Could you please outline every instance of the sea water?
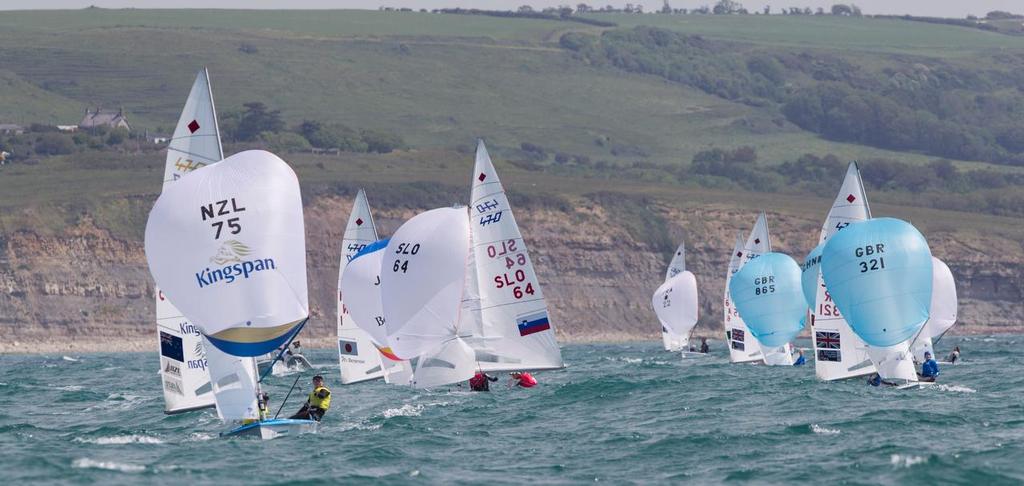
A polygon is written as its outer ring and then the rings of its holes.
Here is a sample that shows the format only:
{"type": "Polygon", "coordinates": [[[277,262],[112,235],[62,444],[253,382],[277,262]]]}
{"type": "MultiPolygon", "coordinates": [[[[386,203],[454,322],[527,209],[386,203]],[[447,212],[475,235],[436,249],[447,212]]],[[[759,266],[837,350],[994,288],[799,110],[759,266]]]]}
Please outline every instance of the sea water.
{"type": "MultiPolygon", "coordinates": [[[[156,353],[0,356],[0,478],[9,485],[24,482],[120,484],[261,484],[294,482],[342,483],[469,483],[532,484],[724,482],[761,483],[931,484],[935,483],[1020,484],[1024,479],[1024,381],[1019,336],[944,338],[939,347],[943,356],[953,344],[963,349],[963,364],[943,367],[939,385],[917,390],[867,387],[863,378],[825,384],[815,379],[813,367],[773,367],[729,364],[722,343],[714,341],[710,358],[686,358],[660,350],[660,343],[564,346],[565,370],[535,373],[541,384],[533,389],[509,388],[504,378],[484,394],[456,387],[425,391],[373,382],[340,386],[333,352],[315,349],[307,353],[335,394],[319,433],[266,441],[218,438],[226,428],[211,410],[164,416],[156,353]]],[[[277,409],[296,375],[269,378],[272,411],[277,409]]],[[[296,411],[308,390],[311,373],[306,372],[282,415],[296,411]]]]}

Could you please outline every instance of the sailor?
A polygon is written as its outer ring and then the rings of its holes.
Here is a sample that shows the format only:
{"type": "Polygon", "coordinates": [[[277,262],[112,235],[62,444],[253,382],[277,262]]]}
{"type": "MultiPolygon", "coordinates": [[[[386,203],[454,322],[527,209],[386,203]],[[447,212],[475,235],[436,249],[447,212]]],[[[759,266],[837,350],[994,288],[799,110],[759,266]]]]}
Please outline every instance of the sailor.
{"type": "Polygon", "coordinates": [[[956,346],[950,354],[947,359],[948,360],[950,364],[954,364],[959,360],[960,356],[960,351],[958,346],[956,346]]]}
{"type": "Polygon", "coordinates": [[[922,365],[921,373],[919,373],[919,379],[923,382],[935,382],[939,374],[939,370],[937,362],[932,357],[931,352],[926,351],[924,355],[925,361],[922,365]]]}
{"type": "Polygon", "coordinates": [[[258,402],[259,410],[259,421],[266,421],[269,417],[269,395],[265,392],[263,392],[258,402]]]}
{"type": "Polygon", "coordinates": [[[526,388],[530,388],[536,386],[538,383],[536,379],[528,372],[511,372],[510,374],[511,378],[510,383],[511,385],[526,388]]]}
{"type": "Polygon", "coordinates": [[[802,351],[803,350],[797,349],[798,356],[794,363],[794,366],[798,366],[806,364],[806,360],[802,351]]]}
{"type": "Polygon", "coordinates": [[[321,375],[317,375],[312,378],[313,390],[309,395],[307,401],[297,413],[289,418],[294,419],[311,419],[319,422],[330,406],[331,398],[331,391],[325,386],[321,375]]]}
{"type": "Polygon", "coordinates": [[[874,373],[868,377],[868,384],[876,387],[884,384],[888,386],[899,386],[899,384],[885,380],[884,381],[878,373],[874,373]]]}
{"type": "Polygon", "coordinates": [[[498,381],[498,377],[493,377],[488,375],[482,371],[478,371],[469,381],[469,386],[472,391],[489,391],[489,383],[498,381]]]}
{"type": "Polygon", "coordinates": [[[705,353],[705,354],[709,352],[709,347],[707,343],[706,338],[701,338],[700,353],[705,353]]]}

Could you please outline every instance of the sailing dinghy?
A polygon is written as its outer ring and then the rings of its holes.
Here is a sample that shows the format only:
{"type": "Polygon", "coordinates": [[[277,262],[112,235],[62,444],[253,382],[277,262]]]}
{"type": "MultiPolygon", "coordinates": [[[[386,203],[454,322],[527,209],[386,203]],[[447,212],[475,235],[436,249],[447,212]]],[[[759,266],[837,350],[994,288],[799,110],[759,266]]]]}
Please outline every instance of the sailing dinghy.
{"type": "Polygon", "coordinates": [[[766,214],[762,212],[758,217],[745,243],[737,237],[737,244],[731,257],[725,283],[724,298],[726,340],[730,347],[730,361],[734,363],[755,362],[764,362],[764,358],[760,344],[753,336],[736,307],[730,296],[729,286],[732,278],[746,263],[765,253],[771,252],[770,235],[768,229],[766,214]]]}
{"type": "Polygon", "coordinates": [[[746,263],[732,278],[729,285],[729,292],[739,314],[760,345],[767,365],[790,366],[794,364],[790,343],[803,330],[806,313],[806,306],[801,285],[799,266],[791,257],[780,253],[768,252],[746,263]]]}
{"type": "MultiPolygon", "coordinates": [[[[655,292],[652,298],[652,306],[662,326],[663,338],[667,351],[682,352],[686,357],[690,337],[698,321],[698,293],[696,280],[693,274],[685,269],[685,244],[681,244],[674,255],[666,274],[666,280],[655,292]]],[[[704,353],[691,353],[698,356],[704,356],[704,353]]]]}
{"type": "MultiPolygon", "coordinates": [[[[338,282],[337,324],[339,366],[342,384],[351,384],[384,377],[390,383],[390,373],[412,374],[408,363],[393,359],[393,355],[386,348],[386,336],[380,305],[379,284],[380,254],[376,258],[376,264],[365,267],[368,271],[349,278],[349,286],[356,285],[359,293],[351,306],[360,310],[369,308],[369,314],[363,318],[369,320],[363,324],[372,330],[379,330],[380,339],[373,339],[371,334],[357,325],[350,308],[343,300],[343,283],[348,266],[358,254],[363,259],[368,252],[361,254],[364,249],[378,242],[378,235],[365,192],[361,188],[356,196],[344,233],[338,282]],[[362,282],[370,285],[358,286],[362,282]]],[[[388,242],[385,240],[370,250],[380,251],[388,242]]],[[[357,266],[363,266],[367,261],[361,260],[357,266]]]]}
{"type": "Polygon", "coordinates": [[[813,301],[809,303],[813,346],[815,353],[815,371],[818,378],[824,381],[832,381],[875,373],[875,368],[867,352],[867,346],[850,327],[832,298],[820,274],[820,251],[831,237],[852,223],[871,219],[871,213],[858,165],[854,162],[849,165],[840,189],[820,231],[818,254],[811,253],[805,261],[806,278],[815,282],[813,301]],[[814,268],[807,270],[809,261],[814,268]]]}
{"type": "Polygon", "coordinates": [[[265,151],[247,151],[194,171],[165,188],[150,213],[145,232],[145,248],[150,270],[157,284],[202,333],[207,350],[207,361],[218,414],[226,422],[242,421],[244,425],[224,434],[267,438],[316,430],[317,423],[310,420],[280,420],[267,418],[253,358],[289,344],[308,318],[308,304],[303,213],[298,181],[292,169],[279,158],[265,151]]]}
{"type": "Polygon", "coordinates": [[[472,251],[466,266],[468,271],[467,286],[462,305],[462,328],[473,335],[466,341],[473,349],[478,368],[484,371],[518,371],[560,369],[564,365],[544,296],[528,250],[502,185],[483,141],[479,140],[476,152],[469,209],[472,251]]]}
{"type": "Polygon", "coordinates": [[[852,223],[831,237],[822,250],[821,273],[828,291],[853,331],[868,345],[868,354],[882,379],[889,382],[917,383],[918,379],[908,342],[919,333],[929,318],[932,295],[933,262],[927,242],[918,230],[908,223],[894,218],[877,218],[866,221],[852,223]]]}
{"type": "MultiPolygon", "coordinates": [[[[157,330],[160,346],[160,369],[165,405],[165,413],[172,414],[213,407],[215,403],[207,367],[207,359],[200,331],[176,308],[158,286],[156,292],[156,314],[157,330]]],[[[203,68],[197,75],[168,146],[163,183],[164,189],[184,175],[198,168],[219,162],[223,157],[214,103],[207,70],[203,68]]]]}
{"type": "Polygon", "coordinates": [[[938,358],[934,350],[934,345],[957,321],[958,304],[955,280],[949,267],[942,261],[937,258],[933,257],[933,289],[929,319],[911,346],[915,362],[924,363],[924,352],[930,352],[937,361],[938,358]]]}

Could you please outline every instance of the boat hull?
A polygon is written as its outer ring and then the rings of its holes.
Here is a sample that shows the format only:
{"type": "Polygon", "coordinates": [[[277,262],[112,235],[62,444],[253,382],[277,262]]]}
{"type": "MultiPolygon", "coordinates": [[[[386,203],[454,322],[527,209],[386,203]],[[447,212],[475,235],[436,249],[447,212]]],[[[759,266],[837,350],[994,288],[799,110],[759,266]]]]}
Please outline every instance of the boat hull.
{"type": "Polygon", "coordinates": [[[318,429],[318,422],[311,420],[281,419],[271,419],[263,421],[256,422],[240,426],[230,431],[222,433],[221,437],[227,437],[250,438],[268,440],[284,436],[296,435],[308,433],[316,433],[318,429]]]}

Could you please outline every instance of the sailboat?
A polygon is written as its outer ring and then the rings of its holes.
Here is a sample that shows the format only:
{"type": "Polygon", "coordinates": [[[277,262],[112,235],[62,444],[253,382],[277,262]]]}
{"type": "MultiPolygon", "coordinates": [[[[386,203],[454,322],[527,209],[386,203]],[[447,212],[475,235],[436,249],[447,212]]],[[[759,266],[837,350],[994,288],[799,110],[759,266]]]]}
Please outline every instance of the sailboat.
{"type": "Polygon", "coordinates": [[[792,258],[780,253],[768,252],[745,264],[732,278],[729,285],[729,291],[738,312],[761,347],[765,364],[789,366],[794,364],[790,343],[803,330],[806,311],[806,306],[801,285],[800,268],[792,258]]]}
{"type": "Polygon", "coordinates": [[[730,296],[729,287],[732,278],[746,263],[771,250],[770,235],[768,229],[766,214],[762,212],[758,217],[749,235],[745,242],[738,237],[730,262],[726,278],[724,302],[725,315],[724,322],[726,333],[726,339],[730,347],[730,359],[731,363],[756,362],[763,362],[764,358],[761,346],[752,334],[737,310],[730,296]]]}
{"type": "Polygon", "coordinates": [[[929,318],[932,295],[933,263],[927,242],[917,229],[908,223],[894,218],[876,218],[866,221],[853,223],[831,237],[822,250],[821,273],[829,292],[853,331],[868,345],[868,354],[880,377],[888,382],[916,383],[918,379],[909,347],[910,340],[919,333],[929,318]]]}
{"type": "Polygon", "coordinates": [[[243,421],[243,425],[225,434],[268,438],[316,430],[316,421],[268,418],[253,357],[287,345],[299,332],[309,316],[305,258],[305,236],[299,185],[294,172],[283,160],[265,151],[246,151],[192,172],[165,188],[150,213],[145,232],[145,249],[150,271],[164,293],[202,333],[218,415],[226,421],[243,421]]]}
{"type": "Polygon", "coordinates": [[[933,287],[929,319],[913,342],[911,348],[916,362],[921,363],[925,362],[924,353],[929,352],[937,359],[934,349],[934,344],[955,325],[957,319],[958,303],[955,280],[950,269],[944,262],[933,256],[933,287]]]}
{"type": "Polygon", "coordinates": [[[471,202],[469,207],[472,251],[467,263],[469,276],[462,306],[463,328],[473,335],[466,340],[474,350],[477,367],[484,371],[517,371],[559,369],[564,365],[544,296],[528,250],[510,206],[507,196],[483,141],[478,140],[472,179],[471,202]]]}
{"type": "Polygon", "coordinates": [[[696,280],[693,274],[685,269],[685,244],[681,244],[674,255],[667,271],[665,281],[654,293],[652,300],[652,306],[661,324],[663,332],[663,339],[666,344],[666,350],[685,352],[688,346],[690,337],[698,321],[698,293],[696,280]]]}
{"type": "MultiPolygon", "coordinates": [[[[160,369],[165,405],[165,413],[172,414],[207,408],[215,406],[207,363],[207,358],[200,331],[171,302],[158,286],[155,291],[157,332],[160,344],[160,369]]],[[[204,67],[197,75],[168,146],[163,183],[164,189],[184,175],[198,168],[215,163],[223,159],[223,154],[208,72],[204,67]]]]}
{"type": "MultiPolygon", "coordinates": [[[[807,277],[817,282],[813,299],[810,305],[810,323],[813,337],[812,342],[815,353],[815,372],[819,380],[829,381],[844,379],[874,373],[875,369],[867,352],[867,345],[852,330],[833,300],[820,275],[820,269],[814,268],[807,277]]],[[[857,162],[851,162],[849,166],[835,201],[826,218],[819,235],[819,247],[824,249],[824,244],[835,234],[853,223],[870,219],[871,213],[857,162]]],[[[812,260],[810,255],[804,265],[812,260]]]]}
{"type": "MultiPolygon", "coordinates": [[[[351,384],[384,377],[387,381],[389,371],[400,372],[404,362],[392,359],[389,352],[379,349],[387,345],[375,341],[368,332],[362,329],[353,317],[348,306],[343,301],[343,282],[348,264],[361,252],[378,241],[378,235],[364,190],[359,190],[349,217],[343,239],[338,284],[337,326],[339,364],[342,384],[351,384]]],[[[379,258],[375,264],[368,267],[371,274],[366,276],[363,281],[372,282],[368,290],[372,295],[358,295],[358,303],[354,306],[360,309],[371,306],[368,326],[372,329],[385,329],[379,324],[383,319],[380,309],[379,282],[379,258]]],[[[383,245],[378,244],[370,250],[382,250],[388,241],[384,240],[383,245]]],[[[358,275],[349,279],[352,286],[361,275],[358,275]]],[[[386,332],[380,335],[386,339],[386,332]]]]}
{"type": "MultiPolygon", "coordinates": [[[[662,338],[663,346],[666,351],[674,352],[683,351],[687,348],[689,337],[689,333],[685,335],[680,335],[674,332],[662,322],[662,338]]],[[[664,282],[668,282],[669,280],[685,270],[685,244],[680,244],[668,266],[664,282]]],[[[655,304],[655,310],[657,314],[657,304],[655,304]]]]}
{"type": "Polygon", "coordinates": [[[388,342],[393,353],[400,359],[418,359],[410,384],[417,388],[430,388],[465,381],[474,375],[476,367],[474,352],[463,338],[460,317],[467,279],[466,263],[470,253],[470,234],[467,210],[463,207],[434,209],[417,215],[401,225],[381,252],[380,279],[381,302],[388,342]]]}

